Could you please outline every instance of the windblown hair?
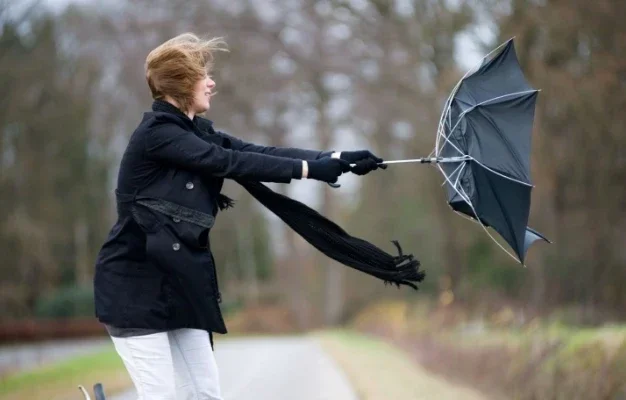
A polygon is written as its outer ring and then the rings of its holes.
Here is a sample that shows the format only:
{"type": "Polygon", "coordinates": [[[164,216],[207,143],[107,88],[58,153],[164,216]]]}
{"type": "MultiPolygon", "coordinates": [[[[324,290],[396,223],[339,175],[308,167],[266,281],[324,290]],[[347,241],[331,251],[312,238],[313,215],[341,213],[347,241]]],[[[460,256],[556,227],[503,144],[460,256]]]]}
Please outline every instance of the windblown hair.
{"type": "Polygon", "coordinates": [[[194,85],[208,74],[212,68],[215,51],[226,51],[225,43],[221,38],[203,39],[192,33],[184,33],[165,42],[150,52],[146,58],[145,67],[146,78],[152,94],[153,99],[162,99],[167,95],[177,102],[181,111],[187,112],[193,103],[193,91],[194,85]]]}

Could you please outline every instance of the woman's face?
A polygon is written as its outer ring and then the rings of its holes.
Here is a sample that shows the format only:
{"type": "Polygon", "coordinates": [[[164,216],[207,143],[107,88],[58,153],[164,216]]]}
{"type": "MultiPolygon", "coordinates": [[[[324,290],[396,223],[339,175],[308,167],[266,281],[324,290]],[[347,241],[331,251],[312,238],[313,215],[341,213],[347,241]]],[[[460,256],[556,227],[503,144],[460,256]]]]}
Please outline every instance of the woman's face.
{"type": "Polygon", "coordinates": [[[210,100],[212,93],[213,88],[217,85],[215,83],[208,75],[196,83],[194,87],[194,101],[192,107],[194,114],[199,114],[208,111],[210,107],[210,100]]]}

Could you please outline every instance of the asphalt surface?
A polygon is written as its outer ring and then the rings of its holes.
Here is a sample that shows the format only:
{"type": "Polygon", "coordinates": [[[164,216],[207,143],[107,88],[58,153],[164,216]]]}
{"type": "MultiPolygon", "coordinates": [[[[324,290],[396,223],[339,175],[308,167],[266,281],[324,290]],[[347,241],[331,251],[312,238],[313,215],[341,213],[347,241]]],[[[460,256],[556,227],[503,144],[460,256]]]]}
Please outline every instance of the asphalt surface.
{"type": "MultiPolygon", "coordinates": [[[[358,400],[345,375],[314,339],[304,337],[275,337],[271,338],[232,339],[223,342],[217,341],[215,352],[220,374],[223,400],[295,400],[358,400]]],[[[121,395],[109,397],[113,400],[136,400],[134,389],[121,395]]]]}
{"type": "MultiPolygon", "coordinates": [[[[219,369],[223,400],[279,400],[283,399],[312,400],[359,400],[344,373],[330,356],[326,354],[315,339],[308,337],[277,337],[237,338],[217,341],[215,353],[219,369]]],[[[109,338],[97,339],[71,340],[9,346],[0,346],[0,379],[3,372],[28,369],[82,354],[92,353],[112,346],[109,338]]],[[[382,362],[394,371],[394,382],[405,382],[408,391],[415,390],[413,394],[398,396],[403,398],[428,399],[466,399],[485,400],[484,396],[468,388],[460,387],[426,371],[418,365],[404,365],[395,363],[390,360],[373,360],[367,357],[361,360],[350,352],[349,359],[356,361],[364,372],[377,370],[382,362]],[[407,373],[399,377],[398,373],[403,371],[407,373]]],[[[376,398],[388,398],[390,387],[378,387],[385,381],[384,370],[372,374],[361,375],[359,385],[376,398]]],[[[114,396],[109,393],[107,400],[137,400],[136,392],[132,389],[124,393],[114,396]]]]}
{"type": "Polygon", "coordinates": [[[20,371],[30,369],[50,363],[63,360],[71,357],[96,352],[111,344],[110,338],[98,338],[96,339],[83,339],[57,340],[25,344],[0,346],[0,376],[7,373],[20,371]]]}

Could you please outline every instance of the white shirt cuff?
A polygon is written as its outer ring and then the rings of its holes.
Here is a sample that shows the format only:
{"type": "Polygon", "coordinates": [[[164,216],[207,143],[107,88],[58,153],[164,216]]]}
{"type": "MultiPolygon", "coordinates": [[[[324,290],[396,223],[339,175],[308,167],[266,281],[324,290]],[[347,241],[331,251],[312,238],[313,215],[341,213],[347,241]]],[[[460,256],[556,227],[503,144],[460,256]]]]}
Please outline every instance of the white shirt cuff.
{"type": "Polygon", "coordinates": [[[308,176],[308,164],[306,160],[303,160],[302,163],[302,179],[306,179],[308,176]]]}

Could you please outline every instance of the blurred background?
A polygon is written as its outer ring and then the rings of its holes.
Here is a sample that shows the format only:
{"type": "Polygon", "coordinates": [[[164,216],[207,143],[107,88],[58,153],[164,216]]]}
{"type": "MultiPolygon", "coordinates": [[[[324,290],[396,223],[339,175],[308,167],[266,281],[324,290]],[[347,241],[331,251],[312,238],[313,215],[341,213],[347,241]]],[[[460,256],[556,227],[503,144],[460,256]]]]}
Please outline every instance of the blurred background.
{"type": "MultiPolygon", "coordinates": [[[[394,253],[391,240],[396,239],[420,260],[428,276],[418,292],[392,287],[323,257],[235,184],[228,182],[222,192],[237,200],[237,212],[221,212],[212,235],[229,330],[233,335],[317,333],[357,387],[364,372],[351,362],[363,339],[391,345],[427,374],[480,391],[485,398],[562,399],[626,399],[626,245],[626,112],[626,3],[622,0],[306,0],[40,0],[0,0],[0,341],[0,397],[38,398],[29,386],[35,378],[58,386],[73,359],[91,366],[90,351],[109,342],[93,316],[93,279],[95,257],[115,219],[114,191],[118,164],[128,139],[152,100],[142,71],[146,55],[158,44],[182,32],[224,37],[231,52],[218,54],[213,75],[218,91],[208,115],[220,130],[259,144],[341,150],[370,149],[385,159],[426,157],[434,147],[437,123],[447,96],[462,74],[498,44],[514,36],[519,60],[530,83],[540,90],[533,135],[532,170],[534,184],[530,225],[555,242],[531,247],[525,268],[506,256],[477,225],[457,216],[448,207],[440,173],[429,165],[398,164],[363,177],[343,175],[338,191],[311,180],[270,186],[315,208],[354,234],[394,253]]],[[[125,377],[109,348],[101,376],[113,376],[110,386],[122,388],[125,377]]],[[[413,399],[412,394],[393,394],[391,381],[386,395],[364,394],[362,398],[413,399]]]]}

